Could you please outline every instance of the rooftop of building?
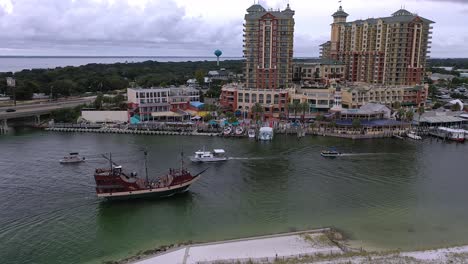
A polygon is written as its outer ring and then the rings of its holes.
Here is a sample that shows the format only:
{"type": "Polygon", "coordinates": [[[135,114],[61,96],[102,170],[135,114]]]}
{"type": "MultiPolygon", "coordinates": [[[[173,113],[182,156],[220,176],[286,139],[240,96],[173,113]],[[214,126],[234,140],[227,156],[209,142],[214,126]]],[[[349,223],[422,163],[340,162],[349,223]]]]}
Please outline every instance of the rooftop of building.
{"type": "Polygon", "coordinates": [[[419,118],[419,114],[415,114],[413,120],[418,122],[427,123],[457,123],[466,122],[466,120],[461,116],[466,113],[462,111],[453,111],[441,109],[442,110],[438,110],[428,111],[424,113],[419,118]]]}
{"type": "Polygon", "coordinates": [[[270,9],[268,10],[259,4],[255,4],[253,5],[247,9],[247,14],[245,15],[245,19],[248,20],[256,20],[262,18],[265,14],[270,14],[277,18],[284,19],[289,19],[293,17],[295,13],[296,12],[291,9],[289,4],[287,4],[287,7],[283,10],[282,11],[278,9],[276,10],[270,9]]]}
{"type": "MultiPolygon", "coordinates": [[[[387,17],[369,18],[364,20],[360,19],[353,21],[347,22],[346,25],[351,26],[349,25],[356,24],[377,24],[380,20],[386,23],[400,23],[411,22],[415,20],[415,19],[419,19],[423,22],[429,24],[435,23],[435,22],[420,16],[417,14],[412,13],[407,10],[403,8],[393,13],[391,16],[387,17]]],[[[336,17],[336,13],[339,16],[345,16],[343,15],[346,14],[340,6],[341,8],[331,16],[336,17]],[[344,13],[344,14],[341,13],[340,14],[340,10],[344,13]]]]}
{"type": "Polygon", "coordinates": [[[197,89],[191,86],[171,86],[169,87],[136,87],[128,88],[128,90],[141,91],[151,91],[156,90],[160,91],[165,90],[163,91],[178,90],[191,90],[198,91],[197,89]]]}
{"type": "Polygon", "coordinates": [[[363,91],[363,92],[375,89],[390,89],[388,90],[396,89],[400,89],[402,88],[408,90],[414,90],[418,91],[422,89],[425,89],[424,85],[377,85],[365,83],[355,83],[351,84],[343,85],[341,89],[346,90],[349,92],[356,91],[363,91]]]}
{"type": "Polygon", "coordinates": [[[368,115],[377,114],[386,112],[391,111],[391,109],[384,105],[375,103],[368,103],[358,108],[360,109],[344,109],[340,112],[343,114],[368,115]]]}
{"type": "Polygon", "coordinates": [[[330,59],[324,58],[320,58],[322,59],[314,59],[295,61],[294,64],[307,64],[312,65],[310,64],[321,65],[345,65],[345,63],[337,60],[330,59]]]}
{"type": "MultiPolygon", "coordinates": [[[[391,119],[379,119],[375,120],[360,120],[360,122],[361,126],[368,127],[381,127],[396,126],[407,125],[408,123],[391,119]]],[[[353,126],[353,120],[351,119],[346,119],[344,120],[336,120],[336,124],[339,126],[353,126]]]]}
{"type": "Polygon", "coordinates": [[[350,15],[345,12],[344,11],[341,5],[338,10],[331,16],[336,17],[347,17],[350,15]]]}

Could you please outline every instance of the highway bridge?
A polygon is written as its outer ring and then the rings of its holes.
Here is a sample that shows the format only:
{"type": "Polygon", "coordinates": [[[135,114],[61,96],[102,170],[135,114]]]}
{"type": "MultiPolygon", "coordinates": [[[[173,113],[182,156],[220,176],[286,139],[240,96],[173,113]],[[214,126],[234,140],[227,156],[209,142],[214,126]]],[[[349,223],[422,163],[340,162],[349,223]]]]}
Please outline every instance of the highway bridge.
{"type": "Polygon", "coordinates": [[[94,101],[96,97],[88,97],[84,98],[73,99],[57,102],[49,102],[36,104],[24,105],[19,105],[15,107],[10,106],[8,107],[0,107],[0,134],[8,131],[8,120],[15,119],[31,117],[35,117],[36,124],[40,124],[40,116],[50,114],[52,111],[69,108],[75,107],[81,105],[90,103],[94,101]],[[15,112],[7,112],[8,109],[15,109],[15,112]]]}

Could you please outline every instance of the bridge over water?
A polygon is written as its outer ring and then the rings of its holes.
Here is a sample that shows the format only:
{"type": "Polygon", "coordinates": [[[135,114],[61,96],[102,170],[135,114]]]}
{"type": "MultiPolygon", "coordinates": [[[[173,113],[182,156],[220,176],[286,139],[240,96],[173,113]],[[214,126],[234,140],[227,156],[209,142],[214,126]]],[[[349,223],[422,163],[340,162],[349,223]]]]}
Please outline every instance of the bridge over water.
{"type": "Polygon", "coordinates": [[[88,97],[82,98],[58,102],[51,102],[36,104],[25,105],[21,105],[14,107],[0,107],[0,134],[8,132],[8,120],[17,119],[21,118],[34,117],[36,124],[40,124],[40,117],[43,115],[48,115],[53,111],[63,109],[75,107],[84,104],[90,103],[94,101],[96,97],[88,97]],[[6,110],[11,108],[15,109],[15,112],[6,112],[6,110]]]}

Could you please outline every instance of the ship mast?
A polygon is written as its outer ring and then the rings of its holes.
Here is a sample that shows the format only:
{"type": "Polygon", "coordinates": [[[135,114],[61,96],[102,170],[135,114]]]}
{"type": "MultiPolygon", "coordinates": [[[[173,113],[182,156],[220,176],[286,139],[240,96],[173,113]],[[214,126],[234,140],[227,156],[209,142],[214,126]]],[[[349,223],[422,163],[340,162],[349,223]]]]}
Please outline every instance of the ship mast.
{"type": "Polygon", "coordinates": [[[147,150],[144,150],[144,158],[145,172],[146,180],[146,184],[149,185],[148,171],[147,164],[147,150]]]}
{"type": "Polygon", "coordinates": [[[110,169],[111,175],[113,175],[113,165],[112,158],[112,154],[110,151],[109,155],[110,169]]]}
{"type": "Polygon", "coordinates": [[[181,155],[181,173],[183,171],[184,165],[184,153],[182,150],[181,155]]]}

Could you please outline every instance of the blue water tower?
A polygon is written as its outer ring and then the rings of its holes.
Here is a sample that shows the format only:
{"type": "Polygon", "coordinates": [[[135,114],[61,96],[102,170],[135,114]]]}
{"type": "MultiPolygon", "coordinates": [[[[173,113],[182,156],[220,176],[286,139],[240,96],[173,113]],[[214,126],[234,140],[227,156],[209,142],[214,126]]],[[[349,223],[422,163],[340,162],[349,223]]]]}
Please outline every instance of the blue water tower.
{"type": "Polygon", "coordinates": [[[219,59],[222,54],[222,51],[218,49],[217,50],[216,49],[214,53],[217,57],[217,66],[219,66],[219,59]]]}

